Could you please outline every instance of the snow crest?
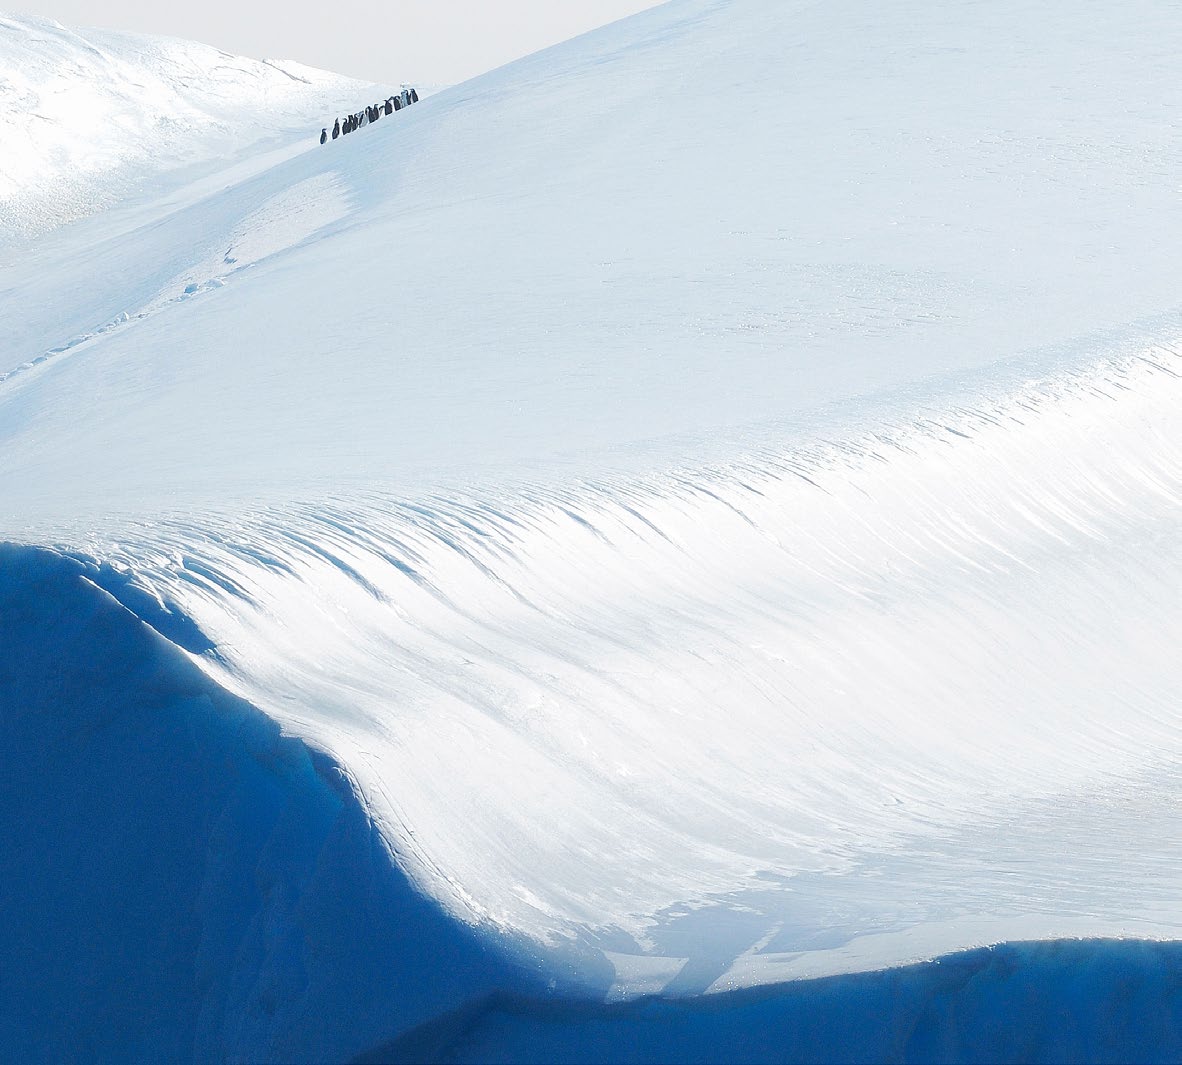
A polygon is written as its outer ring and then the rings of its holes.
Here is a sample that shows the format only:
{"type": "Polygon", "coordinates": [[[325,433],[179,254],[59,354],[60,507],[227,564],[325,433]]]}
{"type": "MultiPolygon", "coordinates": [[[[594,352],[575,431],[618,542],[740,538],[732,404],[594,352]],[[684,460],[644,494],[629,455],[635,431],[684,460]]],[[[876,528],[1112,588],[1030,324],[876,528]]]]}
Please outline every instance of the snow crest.
{"type": "MultiPolygon", "coordinates": [[[[145,613],[149,604],[110,569],[40,549],[0,545],[0,826],[0,894],[7,930],[0,956],[0,1044],[7,1059],[39,1062],[98,1060],[345,1060],[393,1032],[432,1020],[437,1013],[518,981],[487,936],[478,940],[409,887],[368,818],[346,773],[206,678],[182,654],[99,585],[106,584],[145,613]],[[426,985],[418,974],[437,965],[443,970],[426,985]]],[[[150,616],[175,639],[193,635],[183,620],[157,611],[150,616]]]]}
{"type": "MultiPolygon", "coordinates": [[[[927,408],[905,425],[867,425],[722,467],[673,470],[659,477],[410,499],[352,492],[312,505],[137,522],[87,546],[95,561],[10,546],[0,556],[0,618],[8,668],[0,673],[6,824],[23,826],[13,854],[41,853],[36,875],[7,878],[6,910],[28,934],[4,954],[22,965],[26,1018],[52,1001],[31,940],[59,923],[67,898],[99,967],[150,934],[162,974],[184,971],[199,940],[197,983],[151,985],[163,1022],[130,1044],[91,1023],[109,1009],[81,987],[71,1040],[143,1059],[194,1040],[198,1057],[422,1056],[426,1046],[467,1061],[544,1046],[564,1061],[616,1052],[661,1019],[654,1060],[684,1040],[708,1045],[749,1024],[776,1033],[806,1010],[826,1058],[901,1055],[898,1030],[846,1029],[849,1003],[882,994],[913,1020],[911,1050],[969,1057],[995,1017],[1032,1009],[1021,1057],[1047,1037],[1107,1046],[1088,1020],[1111,987],[1139,988],[1120,1008],[1149,1009],[1177,966],[1169,950],[1081,944],[1062,969],[1055,948],[1010,948],[889,974],[734,998],[735,989],[879,970],[999,942],[1094,937],[1175,941],[1182,724],[1177,716],[1182,363],[1165,348],[1031,384],[1000,402],[927,408]],[[198,898],[161,890],[170,910],[104,909],[117,899],[147,899],[161,882],[202,886],[198,898]],[[49,897],[21,885],[77,882],[84,866],[88,890],[49,897]],[[155,839],[141,867],[114,860],[147,833],[155,839]],[[1038,1010],[1013,981],[1046,980],[1038,1010]],[[59,835],[61,847],[35,848],[42,823],[59,835]],[[688,1004],[626,1005],[656,993],[688,1004]]],[[[1139,1027],[1145,1047],[1173,1047],[1166,1033],[1139,1027]]]]}
{"type": "Polygon", "coordinates": [[[0,210],[0,242],[33,235],[115,203],[143,185],[150,174],[224,157],[302,126],[310,142],[336,109],[369,93],[366,84],[291,62],[256,61],[190,42],[97,30],[72,30],[46,18],[0,15],[0,210]]]}
{"type": "Polygon", "coordinates": [[[1035,385],[990,406],[934,408],[905,426],[877,426],[722,468],[675,472],[650,480],[405,500],[344,494],[337,503],[236,517],[232,524],[150,523],[101,555],[126,567],[135,585],[189,617],[214,648],[196,659],[207,673],[352,771],[372,816],[412,879],[462,921],[530,936],[567,968],[610,955],[618,994],[653,990],[653,972],[665,972],[663,990],[697,992],[902,963],[1007,939],[1105,934],[1176,937],[1180,927],[1170,899],[1177,851],[1153,809],[1178,790],[1182,729],[1175,707],[1182,546],[1174,533],[1182,488],[1179,357],[1162,350],[1035,385]]]}
{"type": "MultiPolygon", "coordinates": [[[[696,1023],[776,998],[791,1017],[784,981],[840,976],[837,1001],[878,985],[850,976],[1000,942],[1090,937],[1178,940],[1182,563],[1182,318],[1176,282],[1180,22],[1150,1],[1031,12],[1030,5],[679,0],[470,82],[321,148],[312,129],[208,163],[222,111],[194,119],[177,144],[208,161],[124,193],[116,158],[82,206],[119,202],[0,261],[0,530],[17,542],[0,556],[0,690],[3,830],[5,911],[26,914],[16,971],[38,974],[3,1025],[36,1007],[47,1032],[69,1011],[89,1056],[289,1056],[284,1031],[324,1057],[428,1047],[530,1042],[551,1015],[558,1044],[598,1025],[621,1040],[674,1016],[696,1023]],[[103,997],[125,941],[131,954],[168,943],[150,1022],[103,997]],[[63,999],[46,994],[86,928],[101,940],[63,999]],[[132,891],[168,879],[210,887],[196,896],[132,891]],[[90,867],[105,869],[104,894],[82,890],[90,867]]],[[[951,999],[939,965],[918,980],[950,1010],[1019,973],[1063,972],[1018,948],[960,959],[951,999]]],[[[1176,950],[1133,947],[1091,950],[1101,997],[1133,966],[1155,988],[1168,987],[1176,950]]],[[[107,61],[51,25],[8,20],[4,30],[86,53],[81,84],[107,61]]],[[[236,66],[230,126],[258,133],[236,66]]]]}

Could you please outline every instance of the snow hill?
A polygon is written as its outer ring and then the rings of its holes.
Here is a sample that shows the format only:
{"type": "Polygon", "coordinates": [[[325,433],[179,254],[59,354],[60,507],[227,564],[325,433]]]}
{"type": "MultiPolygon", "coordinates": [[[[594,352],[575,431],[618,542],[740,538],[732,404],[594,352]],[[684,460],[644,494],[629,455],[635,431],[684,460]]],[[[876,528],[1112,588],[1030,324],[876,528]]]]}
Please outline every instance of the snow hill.
{"type": "Polygon", "coordinates": [[[0,14],[0,223],[0,245],[22,234],[32,234],[85,215],[127,197],[156,173],[217,158],[222,164],[240,150],[275,140],[296,130],[309,135],[338,111],[353,110],[371,94],[363,83],[287,61],[245,59],[193,42],[90,29],[73,31],[47,19],[0,14]]]}
{"type": "Polygon", "coordinates": [[[96,176],[92,215],[12,246],[0,273],[0,691],[0,909],[16,932],[0,950],[0,1045],[15,1059],[523,1060],[1101,1058],[1177,1056],[1178,936],[1182,570],[1182,320],[1172,271],[1179,235],[1179,22],[1149,1],[1032,11],[1030,5],[677,0],[479,78],[321,148],[310,128],[198,172],[159,175],[128,198],[117,169],[96,176]]]}

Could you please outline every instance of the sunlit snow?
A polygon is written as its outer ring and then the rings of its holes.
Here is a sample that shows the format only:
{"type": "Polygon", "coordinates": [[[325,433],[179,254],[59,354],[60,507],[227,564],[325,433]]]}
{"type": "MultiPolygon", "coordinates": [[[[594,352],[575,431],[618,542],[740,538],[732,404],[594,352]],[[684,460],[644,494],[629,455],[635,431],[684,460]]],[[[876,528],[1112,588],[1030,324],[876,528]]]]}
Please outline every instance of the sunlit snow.
{"type": "MultiPolygon", "coordinates": [[[[321,148],[318,130],[370,89],[328,79],[284,91],[244,59],[213,80],[210,53],[193,47],[193,120],[168,143],[168,163],[129,191],[144,128],[54,126],[68,153],[86,161],[87,218],[11,241],[0,261],[0,534],[19,544],[0,557],[7,641],[0,698],[24,724],[0,766],[39,766],[33,714],[63,713],[99,782],[135,755],[104,706],[167,706],[160,758],[212,809],[174,875],[208,879],[198,899],[162,916],[171,954],[209,977],[160,995],[161,1015],[195,1016],[116,1048],[142,1058],[174,1038],[203,1056],[349,1057],[494,993],[626,1004],[646,995],[697,996],[905,965],[997,943],[1091,938],[1179,940],[1182,632],[1182,315],[1177,296],[1182,22],[1161,5],[890,4],[677,0],[464,84],[321,148]],[[209,135],[221,122],[255,131],[257,81],[283,119],[265,142],[228,141],[221,165],[209,135]],[[194,947],[224,892],[249,948],[194,947]],[[111,700],[50,697],[94,655],[111,700]],[[265,832],[245,813],[257,791],[275,808],[319,811],[265,832]],[[400,955],[403,895],[430,909],[400,955]],[[104,631],[137,658],[121,695],[104,631]],[[256,836],[270,871],[248,891],[256,836]],[[329,934],[365,907],[364,931],[329,934]],[[57,593],[86,606],[32,608],[57,593]]],[[[496,1002],[467,1053],[533,1045],[528,1011],[496,1002]]],[[[36,144],[5,168],[4,217],[52,175],[36,144]]],[[[88,85],[109,60],[80,50],[34,68],[40,84],[88,85]]],[[[23,56],[23,34],[73,35],[32,21],[2,20],[0,46],[23,56]]],[[[94,105],[152,114],[133,86],[94,105]]],[[[28,108],[0,95],[0,130],[17,128],[28,108]]],[[[11,907],[48,921],[40,898],[13,893],[11,907]]],[[[167,802],[168,782],[143,768],[145,794],[167,802]]],[[[13,788],[0,818],[34,820],[13,788]]],[[[1014,964],[1056,966],[1038,951],[1014,964]]]]}

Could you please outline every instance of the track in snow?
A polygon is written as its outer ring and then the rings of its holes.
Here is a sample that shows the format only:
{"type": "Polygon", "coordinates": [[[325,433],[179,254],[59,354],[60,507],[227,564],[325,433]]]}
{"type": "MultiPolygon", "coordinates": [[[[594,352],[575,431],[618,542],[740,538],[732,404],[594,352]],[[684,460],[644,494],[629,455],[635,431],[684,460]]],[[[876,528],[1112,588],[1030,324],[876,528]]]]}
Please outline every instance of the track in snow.
{"type": "MultiPolygon", "coordinates": [[[[877,969],[998,942],[1101,936],[1176,940],[1180,555],[1179,312],[1171,272],[1177,246],[1174,25],[1151,5],[1032,16],[1018,4],[959,10],[680,0],[459,87],[347,141],[303,151],[295,141],[183,178],[36,239],[0,267],[5,319],[0,355],[0,521],[13,546],[0,559],[6,646],[0,705],[12,721],[0,812],[17,847],[5,910],[47,934],[70,911],[96,968],[61,978],[63,941],[43,951],[32,933],[8,954],[29,977],[21,1008],[47,1031],[63,999],[81,1001],[65,1039],[119,1056],[346,1057],[412,1035],[464,1055],[582,1036],[584,1022],[633,1035],[673,1006],[629,1004],[647,994],[686,998],[691,1024],[757,1000],[715,993],[877,969]],[[112,970],[138,936],[166,946],[140,968],[156,1025],[104,1026],[112,970]],[[195,891],[175,895],[126,892],[172,878],[195,891]],[[36,840],[55,834],[71,845],[42,854],[36,840]]],[[[1158,998],[1174,965],[1170,948],[1094,948],[1102,986],[1127,962],[1158,998]]],[[[960,960],[992,988],[997,957],[1046,976],[1040,948],[960,960]]],[[[915,986],[939,999],[943,969],[927,967],[915,986]]]]}

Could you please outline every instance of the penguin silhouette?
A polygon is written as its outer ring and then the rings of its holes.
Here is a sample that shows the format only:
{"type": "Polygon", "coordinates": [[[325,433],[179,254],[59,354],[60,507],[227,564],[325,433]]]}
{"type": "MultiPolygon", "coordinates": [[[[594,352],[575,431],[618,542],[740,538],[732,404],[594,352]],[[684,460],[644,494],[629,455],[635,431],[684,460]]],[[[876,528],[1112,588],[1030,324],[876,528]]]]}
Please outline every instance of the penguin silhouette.
{"type": "Polygon", "coordinates": [[[341,126],[339,118],[337,118],[334,124],[332,132],[332,140],[338,139],[341,132],[341,126]]]}
{"type": "Polygon", "coordinates": [[[319,143],[324,146],[328,138],[327,135],[327,128],[322,128],[322,134],[321,132],[319,143]]]}

